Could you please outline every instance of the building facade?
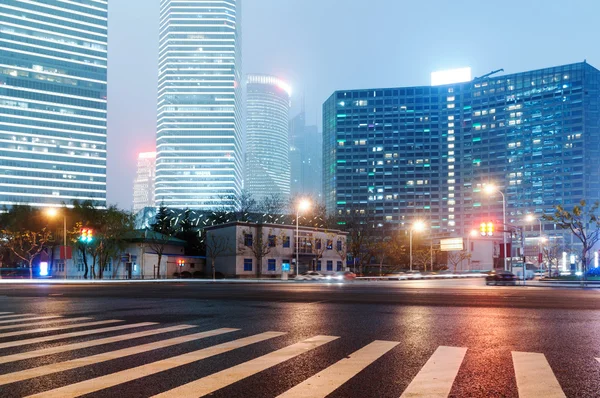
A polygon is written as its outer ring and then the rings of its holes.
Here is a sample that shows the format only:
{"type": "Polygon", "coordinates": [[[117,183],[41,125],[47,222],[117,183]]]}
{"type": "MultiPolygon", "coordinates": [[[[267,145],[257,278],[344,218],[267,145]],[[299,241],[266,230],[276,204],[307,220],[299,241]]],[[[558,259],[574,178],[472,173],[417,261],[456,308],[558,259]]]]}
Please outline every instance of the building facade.
{"type": "Polygon", "coordinates": [[[93,201],[99,206],[106,206],[107,39],[107,0],[93,1],[76,0],[68,2],[55,0],[31,1],[3,0],[0,4],[0,119],[0,206],[26,204],[34,206],[58,206],[76,199],[93,201]]]}
{"type": "Polygon", "coordinates": [[[244,187],[257,201],[275,194],[287,202],[290,196],[290,170],[288,136],[288,125],[291,90],[288,84],[276,77],[265,75],[248,75],[246,90],[246,154],[244,187]]]}
{"type": "Polygon", "coordinates": [[[289,139],[291,174],[291,195],[311,196],[316,199],[321,198],[322,192],[322,136],[316,125],[307,125],[305,113],[303,109],[300,113],[290,120],[289,126],[289,139]]]}
{"type": "MultiPolygon", "coordinates": [[[[502,198],[499,192],[491,196],[484,193],[485,184],[494,184],[505,196],[507,225],[524,225],[527,213],[538,219],[558,204],[571,207],[582,199],[596,201],[600,194],[600,71],[584,62],[514,74],[476,78],[469,82],[449,85],[337,91],[323,105],[324,194],[328,212],[344,216],[360,213],[378,225],[391,224],[398,229],[407,230],[416,219],[424,220],[433,234],[439,236],[464,236],[483,221],[502,223],[503,213],[502,198]]],[[[529,224],[526,233],[530,235],[557,233],[554,225],[529,224]]]]}
{"type": "Polygon", "coordinates": [[[168,207],[200,209],[234,206],[241,190],[242,180],[242,127],[241,112],[242,108],[241,83],[241,0],[190,1],[160,0],[159,70],[158,93],[157,148],[155,200],[157,204],[163,203],[168,207]]]}
{"type": "Polygon", "coordinates": [[[278,277],[285,273],[295,274],[296,253],[298,256],[298,269],[300,273],[313,270],[325,273],[346,270],[346,258],[347,250],[346,243],[347,233],[342,231],[307,227],[299,227],[297,236],[295,226],[289,225],[237,222],[205,227],[207,252],[206,267],[209,274],[212,267],[211,251],[218,251],[219,255],[214,255],[215,270],[226,277],[278,277]]]}
{"type": "Polygon", "coordinates": [[[154,194],[155,188],[154,189],[155,174],[156,152],[143,152],[138,155],[137,169],[136,176],[133,187],[133,212],[137,213],[141,210],[147,207],[151,207],[155,206],[154,194]]]}

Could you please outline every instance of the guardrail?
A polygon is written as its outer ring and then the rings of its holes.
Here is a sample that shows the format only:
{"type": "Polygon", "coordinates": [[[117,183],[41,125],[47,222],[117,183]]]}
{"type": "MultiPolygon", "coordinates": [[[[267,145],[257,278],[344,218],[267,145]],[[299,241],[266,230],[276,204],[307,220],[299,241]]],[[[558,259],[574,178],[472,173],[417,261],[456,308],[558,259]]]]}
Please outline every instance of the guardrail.
{"type": "Polygon", "coordinates": [[[413,276],[402,275],[372,276],[357,277],[356,279],[361,280],[392,280],[396,281],[401,280],[411,280],[434,279],[447,279],[470,278],[479,278],[487,276],[486,274],[439,274],[437,275],[422,275],[417,277],[413,276]]]}

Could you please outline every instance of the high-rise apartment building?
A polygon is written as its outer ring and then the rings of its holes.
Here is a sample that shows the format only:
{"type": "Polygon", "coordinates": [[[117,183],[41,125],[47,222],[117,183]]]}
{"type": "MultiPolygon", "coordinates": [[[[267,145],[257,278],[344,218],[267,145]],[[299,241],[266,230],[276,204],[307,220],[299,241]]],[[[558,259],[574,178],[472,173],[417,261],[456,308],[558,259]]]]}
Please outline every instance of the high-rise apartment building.
{"type": "MultiPolygon", "coordinates": [[[[493,75],[451,85],[336,91],[323,105],[324,193],[328,212],[341,215],[362,213],[378,224],[392,223],[402,230],[417,219],[423,219],[438,236],[463,236],[483,220],[503,220],[501,195],[487,196],[481,188],[486,184],[495,184],[506,197],[507,224],[522,226],[527,213],[539,218],[558,204],[571,207],[582,199],[597,201],[600,195],[600,72],[585,62],[502,76],[493,75]]],[[[554,225],[544,225],[544,231],[554,229],[554,225]]]]}
{"type": "Polygon", "coordinates": [[[287,203],[290,196],[290,171],[288,133],[288,127],[291,90],[288,84],[278,78],[266,75],[247,75],[246,104],[246,151],[245,174],[245,188],[257,201],[272,195],[277,195],[287,203]]]}
{"type": "Polygon", "coordinates": [[[137,169],[136,176],[133,187],[133,212],[136,213],[147,207],[155,207],[155,201],[154,195],[155,189],[155,174],[156,152],[143,152],[138,155],[137,169]]]}
{"type": "Polygon", "coordinates": [[[107,0],[73,0],[69,1],[49,0],[1,0],[0,5],[0,206],[27,204],[35,206],[58,206],[76,199],[93,201],[100,206],[106,206],[107,27],[107,0]]]}
{"type": "Polygon", "coordinates": [[[307,125],[305,113],[303,109],[300,113],[290,120],[289,125],[289,139],[291,174],[291,179],[292,183],[291,190],[292,196],[300,195],[309,196],[315,199],[320,198],[322,194],[322,136],[316,125],[307,125]]]}
{"type": "Polygon", "coordinates": [[[156,182],[156,203],[176,208],[210,209],[215,207],[234,206],[241,190],[242,180],[242,143],[243,139],[241,113],[242,108],[241,83],[241,0],[160,0],[159,63],[156,182]]]}

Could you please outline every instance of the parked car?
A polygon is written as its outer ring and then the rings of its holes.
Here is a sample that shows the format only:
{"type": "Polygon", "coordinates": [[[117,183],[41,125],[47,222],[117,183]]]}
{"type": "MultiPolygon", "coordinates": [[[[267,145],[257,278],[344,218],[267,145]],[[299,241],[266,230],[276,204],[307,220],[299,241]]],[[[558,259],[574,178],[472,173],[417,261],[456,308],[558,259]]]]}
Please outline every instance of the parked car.
{"type": "Polygon", "coordinates": [[[493,270],[495,271],[490,271],[486,277],[486,285],[516,285],[517,280],[517,276],[511,272],[502,270],[493,270]]]}
{"type": "Polygon", "coordinates": [[[295,280],[303,281],[310,280],[308,281],[315,280],[323,280],[326,278],[325,275],[315,271],[309,271],[300,274],[295,277],[295,280]]]}
{"type": "Polygon", "coordinates": [[[394,271],[396,272],[392,272],[386,275],[387,276],[389,280],[404,280],[408,279],[406,272],[400,271],[394,271]]]}

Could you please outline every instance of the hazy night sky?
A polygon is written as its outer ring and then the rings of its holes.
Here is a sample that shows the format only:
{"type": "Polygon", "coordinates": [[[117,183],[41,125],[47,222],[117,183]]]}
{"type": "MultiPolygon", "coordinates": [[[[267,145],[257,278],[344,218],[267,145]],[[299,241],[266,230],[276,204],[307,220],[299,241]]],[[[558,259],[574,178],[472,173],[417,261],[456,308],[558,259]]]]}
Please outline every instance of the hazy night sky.
{"type": "MultiPolygon", "coordinates": [[[[301,95],[305,93],[308,120],[320,123],[321,105],[336,89],[427,85],[431,71],[466,66],[472,66],[474,77],[503,67],[506,74],[587,60],[593,66],[600,69],[599,28],[600,0],[507,0],[499,1],[461,0],[243,0],[243,73],[272,73],[289,81],[294,88],[292,116],[298,111],[301,95]]],[[[155,150],[159,0],[109,0],[108,163],[108,202],[129,210],[132,203],[132,188],[138,152],[155,150]]]]}

